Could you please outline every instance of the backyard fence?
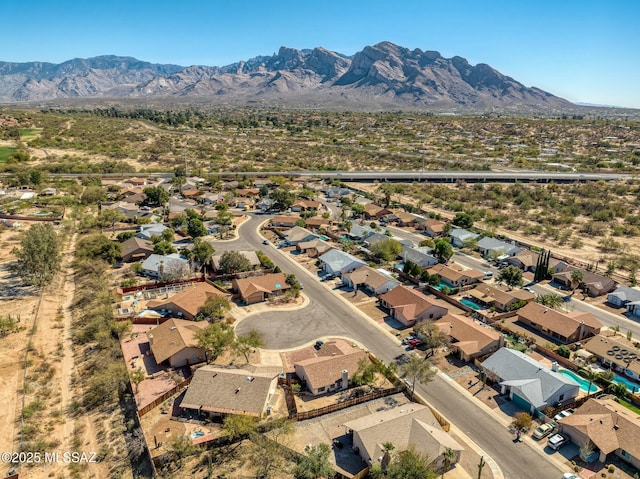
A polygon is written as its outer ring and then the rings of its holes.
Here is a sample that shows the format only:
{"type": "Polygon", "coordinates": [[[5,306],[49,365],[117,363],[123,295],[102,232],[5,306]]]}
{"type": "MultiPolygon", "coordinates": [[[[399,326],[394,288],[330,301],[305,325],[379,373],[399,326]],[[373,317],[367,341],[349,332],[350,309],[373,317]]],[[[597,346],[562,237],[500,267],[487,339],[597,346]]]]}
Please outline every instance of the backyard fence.
{"type": "Polygon", "coordinates": [[[185,389],[190,383],[194,375],[192,375],[180,383],[170,390],[164,393],[152,402],[146,405],[138,410],[138,414],[141,418],[143,416],[168,399],[185,389]]]}

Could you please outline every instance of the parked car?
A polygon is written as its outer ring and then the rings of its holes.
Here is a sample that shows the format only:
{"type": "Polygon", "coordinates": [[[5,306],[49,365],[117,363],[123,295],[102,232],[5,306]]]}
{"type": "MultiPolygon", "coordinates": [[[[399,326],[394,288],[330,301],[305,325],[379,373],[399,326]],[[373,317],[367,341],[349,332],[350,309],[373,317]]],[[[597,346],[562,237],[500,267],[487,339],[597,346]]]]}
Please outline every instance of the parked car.
{"type": "Polygon", "coordinates": [[[563,474],[562,479],[580,479],[575,474],[568,472],[563,474]]]}
{"type": "Polygon", "coordinates": [[[319,340],[314,344],[314,348],[319,351],[324,343],[324,341],[320,340],[319,340]]]}
{"type": "Polygon", "coordinates": [[[485,271],[484,274],[484,278],[487,279],[492,278],[494,275],[492,271],[485,271]]]}
{"type": "Polygon", "coordinates": [[[539,440],[547,436],[552,433],[555,428],[555,425],[551,423],[545,423],[535,429],[532,435],[533,439],[539,440]]]}
{"type": "Polygon", "coordinates": [[[523,289],[528,292],[533,294],[537,293],[530,287],[524,287],[523,289]]]}
{"type": "Polygon", "coordinates": [[[554,416],[554,421],[559,421],[559,420],[569,416],[575,412],[575,409],[571,408],[570,409],[564,410],[554,416]]]}
{"type": "Polygon", "coordinates": [[[266,240],[263,240],[262,244],[265,245],[269,245],[269,241],[265,239],[266,240]]]}
{"type": "Polygon", "coordinates": [[[558,433],[556,433],[549,437],[547,444],[551,449],[556,450],[560,449],[561,447],[565,445],[569,442],[568,437],[558,433]]]}

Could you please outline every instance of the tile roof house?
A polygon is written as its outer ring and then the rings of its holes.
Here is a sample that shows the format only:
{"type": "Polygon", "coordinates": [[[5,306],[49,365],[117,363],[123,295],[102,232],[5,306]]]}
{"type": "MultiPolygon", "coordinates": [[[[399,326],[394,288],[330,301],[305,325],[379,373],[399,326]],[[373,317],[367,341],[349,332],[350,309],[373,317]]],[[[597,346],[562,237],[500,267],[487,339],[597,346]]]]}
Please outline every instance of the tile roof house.
{"type": "Polygon", "coordinates": [[[471,269],[465,269],[459,265],[453,264],[448,265],[442,264],[438,264],[428,269],[427,272],[431,275],[436,275],[440,279],[441,283],[453,288],[481,282],[484,276],[482,272],[471,269]]]}
{"type": "MultiPolygon", "coordinates": [[[[599,334],[584,344],[582,348],[597,357],[600,362],[605,368],[613,370],[623,376],[629,377],[640,382],[640,350],[637,349],[632,341],[628,341],[624,336],[606,336],[599,334]]],[[[640,390],[640,384],[637,389],[640,390]]]]}
{"type": "Polygon", "coordinates": [[[625,307],[628,303],[640,301],[640,289],[630,287],[623,285],[621,285],[614,291],[608,294],[607,298],[607,302],[616,307],[625,307]]]}
{"type": "Polygon", "coordinates": [[[464,247],[466,242],[472,240],[476,240],[479,236],[479,235],[463,229],[454,228],[449,234],[449,236],[453,245],[460,248],[464,247]]]}
{"type": "Polygon", "coordinates": [[[434,468],[438,469],[443,466],[444,460],[443,455],[446,449],[450,449],[456,452],[450,463],[452,465],[457,463],[464,448],[446,432],[442,428],[429,408],[423,405],[415,403],[409,403],[389,410],[377,412],[345,423],[344,427],[353,432],[353,445],[365,462],[370,465],[384,461],[385,451],[384,444],[391,442],[395,447],[394,452],[402,452],[412,448],[417,452],[431,458],[434,468]]]}
{"type": "Polygon", "coordinates": [[[390,273],[377,270],[368,266],[364,266],[349,273],[345,273],[342,277],[345,284],[349,287],[353,289],[361,288],[373,294],[378,295],[386,293],[401,284],[393,278],[390,273]]]}
{"type": "Polygon", "coordinates": [[[297,215],[275,215],[271,220],[271,225],[275,227],[281,227],[290,228],[294,227],[297,221],[301,220],[301,217],[297,215]]]}
{"type": "Polygon", "coordinates": [[[299,242],[304,242],[314,240],[320,237],[307,229],[299,226],[295,226],[284,233],[284,237],[288,245],[296,246],[299,242]]]}
{"type": "Polygon", "coordinates": [[[189,286],[177,293],[163,300],[152,300],[147,304],[147,308],[152,310],[164,312],[166,313],[170,311],[170,316],[181,318],[188,320],[194,320],[197,315],[199,310],[209,298],[216,297],[226,297],[230,296],[214,286],[206,282],[199,282],[189,286]]]}
{"type": "Polygon", "coordinates": [[[314,240],[302,242],[297,243],[296,248],[299,251],[307,254],[311,257],[316,257],[323,254],[334,248],[330,244],[325,241],[318,239],[314,239],[314,240]]]}
{"type": "Polygon", "coordinates": [[[196,370],[192,380],[180,405],[181,408],[196,411],[214,416],[223,416],[231,414],[261,417],[267,410],[269,403],[276,392],[278,373],[269,370],[262,372],[260,368],[246,366],[242,369],[225,368],[208,365],[196,370]]]}
{"type": "Polygon", "coordinates": [[[399,286],[379,297],[380,305],[388,309],[390,316],[399,321],[407,327],[411,327],[417,322],[428,320],[436,320],[442,317],[448,313],[448,308],[441,306],[437,300],[429,298],[419,291],[403,286],[399,286]]]}
{"type": "Polygon", "coordinates": [[[347,389],[349,380],[358,368],[360,361],[364,360],[369,361],[366,352],[353,347],[351,351],[344,351],[343,354],[338,354],[330,356],[319,356],[301,360],[294,364],[295,372],[300,379],[306,382],[307,389],[314,395],[324,394],[329,392],[347,389]]]}
{"type": "Polygon", "coordinates": [[[305,220],[306,227],[313,229],[324,229],[328,228],[331,224],[331,218],[316,217],[312,217],[305,220]]]}
{"type": "Polygon", "coordinates": [[[387,215],[393,214],[393,211],[383,207],[376,205],[372,203],[365,205],[363,214],[366,219],[370,220],[375,219],[379,219],[387,215]]]}
{"type": "Polygon", "coordinates": [[[190,270],[189,262],[178,254],[162,255],[152,254],[144,260],[142,264],[142,274],[143,274],[149,277],[165,280],[166,279],[177,279],[189,274],[190,270]]]}
{"type": "Polygon", "coordinates": [[[535,295],[526,291],[518,289],[509,290],[503,289],[485,284],[479,284],[473,289],[464,293],[472,297],[474,301],[488,308],[492,307],[501,312],[511,311],[515,307],[522,301],[529,303],[535,299],[535,295]]]}
{"type": "Polygon", "coordinates": [[[324,208],[324,206],[321,202],[312,200],[298,200],[292,204],[292,211],[305,211],[316,210],[318,211],[324,208]]]}
{"type": "Polygon", "coordinates": [[[516,406],[521,407],[532,413],[536,410],[542,411],[547,407],[570,402],[578,395],[580,388],[578,384],[563,375],[548,368],[541,363],[521,352],[503,347],[492,355],[482,363],[482,368],[488,379],[499,383],[501,387],[501,394],[507,394],[516,406]]]}
{"type": "Polygon", "coordinates": [[[492,255],[503,256],[513,256],[521,251],[522,249],[512,244],[489,237],[484,237],[477,242],[478,250],[483,257],[488,257],[492,255]]]}
{"type": "Polygon", "coordinates": [[[572,442],[581,447],[586,443],[590,444],[593,450],[599,454],[598,460],[605,464],[610,463],[614,456],[623,460],[637,469],[640,469],[640,417],[633,412],[608,399],[598,399],[590,398],[571,415],[559,420],[560,431],[569,437],[572,442]]]}
{"type": "Polygon", "coordinates": [[[273,273],[269,274],[233,280],[232,285],[233,290],[239,293],[241,301],[246,304],[251,304],[266,301],[269,297],[279,295],[292,287],[286,281],[285,273],[273,273]]]}
{"type": "Polygon", "coordinates": [[[208,326],[207,321],[197,322],[178,319],[170,319],[146,332],[149,340],[150,349],[157,363],[160,364],[167,362],[170,367],[180,367],[191,364],[195,364],[206,360],[205,351],[199,347],[196,337],[197,332],[202,330],[208,326]]]}
{"type": "Polygon", "coordinates": [[[154,245],[150,241],[142,239],[136,237],[132,237],[122,243],[121,246],[122,250],[121,255],[122,261],[126,262],[137,261],[146,258],[152,254],[154,250],[154,245]]]}
{"type": "Polygon", "coordinates": [[[421,224],[419,228],[421,230],[427,235],[431,237],[438,237],[443,235],[445,227],[447,223],[446,222],[430,218],[421,224]]]}
{"type": "Polygon", "coordinates": [[[342,274],[350,272],[367,264],[366,262],[338,249],[332,249],[322,255],[318,258],[322,266],[322,270],[326,273],[341,276],[342,274]]]}
{"type": "Polygon", "coordinates": [[[477,322],[471,318],[455,314],[448,314],[434,322],[441,331],[449,336],[451,340],[450,345],[451,349],[456,352],[462,360],[468,362],[474,359],[485,356],[494,352],[503,347],[505,342],[503,335],[492,329],[482,324],[477,322]]]}
{"type": "Polygon", "coordinates": [[[432,249],[428,247],[410,247],[404,246],[401,255],[403,263],[410,261],[420,267],[425,268],[438,264],[438,259],[431,255],[432,249]]]}
{"type": "Polygon", "coordinates": [[[419,222],[419,217],[413,214],[403,211],[397,211],[393,214],[395,214],[395,222],[397,226],[402,227],[414,225],[419,222]]]}
{"type": "MultiPolygon", "coordinates": [[[[515,255],[505,259],[504,261],[510,265],[516,266],[526,272],[526,271],[535,272],[540,253],[525,249],[515,255]]],[[[564,261],[552,258],[549,258],[549,269],[553,268],[554,272],[563,272],[567,265],[564,261]]]]}
{"type": "Polygon", "coordinates": [[[602,324],[591,313],[577,312],[566,313],[543,305],[535,302],[531,302],[518,311],[518,322],[529,327],[534,329],[541,334],[563,344],[569,344],[589,338],[599,334],[602,324]]]}
{"type": "MultiPolygon", "coordinates": [[[[615,281],[610,278],[583,269],[583,281],[577,286],[580,288],[586,290],[589,296],[596,297],[613,291],[616,287],[615,281]]],[[[573,270],[581,269],[570,265],[564,271],[557,273],[552,276],[553,280],[567,288],[572,288],[571,274],[573,270]]]]}

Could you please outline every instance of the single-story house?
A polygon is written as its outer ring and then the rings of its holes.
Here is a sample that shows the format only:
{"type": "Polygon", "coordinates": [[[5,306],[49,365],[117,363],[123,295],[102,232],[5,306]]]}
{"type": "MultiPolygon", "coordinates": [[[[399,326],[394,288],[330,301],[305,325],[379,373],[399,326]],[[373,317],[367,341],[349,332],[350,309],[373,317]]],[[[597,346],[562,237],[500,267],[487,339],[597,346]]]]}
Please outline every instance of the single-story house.
{"type": "Polygon", "coordinates": [[[325,207],[321,202],[313,200],[298,200],[292,204],[292,208],[291,206],[292,211],[309,211],[314,210],[319,211],[325,207]]]}
{"type": "Polygon", "coordinates": [[[464,448],[446,432],[442,428],[429,408],[423,405],[415,403],[410,403],[384,411],[380,411],[345,423],[344,427],[349,431],[353,431],[353,445],[354,449],[368,465],[379,464],[389,459],[385,457],[386,451],[384,445],[391,442],[394,446],[394,452],[397,453],[412,449],[417,453],[422,454],[431,459],[434,468],[438,469],[444,466],[444,453],[448,448],[454,451],[454,457],[449,458],[450,465],[454,465],[460,460],[460,455],[464,448]]]}
{"type": "Polygon", "coordinates": [[[616,307],[623,307],[632,302],[640,301],[640,289],[621,285],[614,291],[608,294],[607,298],[607,302],[612,305],[616,307]]]}
{"type": "Polygon", "coordinates": [[[206,360],[204,349],[200,348],[195,334],[208,326],[207,321],[197,322],[179,319],[170,319],[147,332],[151,351],[158,365],[166,362],[172,368],[198,363],[206,360]]]}
{"type": "Polygon", "coordinates": [[[149,277],[163,280],[178,279],[187,275],[191,272],[189,262],[178,254],[162,255],[152,254],[144,260],[142,264],[142,274],[149,277]]]}
{"type": "Polygon", "coordinates": [[[636,318],[640,318],[640,301],[633,301],[626,304],[627,314],[628,314],[636,318]]]}
{"type": "MultiPolygon", "coordinates": [[[[583,280],[578,286],[578,288],[586,290],[588,295],[592,297],[597,297],[615,290],[616,284],[614,280],[605,276],[585,270],[582,270],[583,274],[583,280]]],[[[574,270],[581,269],[573,266],[568,266],[564,271],[554,274],[552,277],[555,282],[560,284],[567,289],[572,287],[571,275],[574,270]]]]}
{"type": "Polygon", "coordinates": [[[315,217],[305,219],[306,228],[317,229],[327,229],[331,224],[331,218],[315,217]]]}
{"type": "Polygon", "coordinates": [[[439,264],[429,268],[427,271],[429,275],[437,275],[441,283],[452,288],[456,288],[467,285],[481,282],[484,276],[483,272],[471,269],[465,269],[459,265],[453,264],[447,265],[443,264],[439,264]]]}
{"type": "Polygon", "coordinates": [[[371,220],[377,220],[387,215],[393,214],[393,211],[383,207],[376,205],[372,203],[365,205],[363,214],[366,219],[371,220]]]}
{"type": "Polygon", "coordinates": [[[127,183],[136,186],[142,186],[146,185],[148,180],[145,178],[140,178],[135,177],[124,180],[124,183],[127,183]]]}
{"type": "Polygon", "coordinates": [[[270,274],[239,279],[234,279],[232,283],[232,289],[239,293],[241,301],[246,304],[251,304],[266,301],[269,297],[280,295],[291,287],[286,281],[285,273],[272,273],[270,274]]]}
{"type": "Polygon", "coordinates": [[[455,314],[448,314],[435,322],[441,331],[450,337],[450,348],[457,353],[462,360],[468,362],[492,353],[503,347],[505,342],[503,335],[481,323],[477,322],[471,318],[455,314]]]}
{"type": "Polygon", "coordinates": [[[301,242],[305,242],[320,238],[319,236],[313,233],[307,229],[299,226],[295,226],[284,233],[284,237],[287,243],[288,244],[294,246],[301,242]]]}
{"type": "MultiPolygon", "coordinates": [[[[254,250],[245,250],[236,252],[240,254],[246,258],[249,262],[253,269],[255,269],[261,266],[260,260],[254,250]]],[[[211,258],[211,263],[215,271],[219,270],[220,264],[220,260],[222,257],[223,253],[215,255],[211,258]]]]}
{"type": "Polygon", "coordinates": [[[194,320],[198,314],[199,310],[209,298],[216,297],[229,297],[228,293],[223,292],[210,283],[204,282],[199,282],[187,287],[181,291],[165,299],[158,299],[150,301],[147,305],[148,309],[159,311],[172,316],[189,320],[194,320]]]}
{"type": "Polygon", "coordinates": [[[412,246],[414,244],[409,240],[402,240],[398,238],[394,238],[381,233],[375,233],[365,238],[364,243],[368,249],[373,246],[384,242],[390,240],[394,241],[400,244],[404,242],[409,242],[408,246],[412,246]]]}
{"type": "Polygon", "coordinates": [[[561,374],[548,368],[541,363],[519,351],[502,347],[482,363],[482,368],[487,377],[491,381],[499,383],[501,387],[501,394],[508,394],[514,405],[518,406],[531,413],[537,410],[542,411],[547,407],[571,402],[576,398],[580,390],[580,386],[572,380],[561,374]]]}
{"type": "Polygon", "coordinates": [[[296,245],[296,249],[301,252],[305,253],[311,257],[316,257],[321,255],[327,252],[333,248],[330,244],[325,241],[318,239],[313,240],[304,242],[300,242],[296,245]]]}
{"type": "Polygon", "coordinates": [[[419,217],[413,214],[403,211],[397,211],[393,214],[395,214],[395,222],[397,226],[402,227],[410,226],[414,225],[419,221],[419,217]]]}
{"type": "Polygon", "coordinates": [[[168,227],[159,223],[154,224],[141,225],[138,232],[136,236],[141,239],[150,240],[154,236],[161,237],[163,232],[169,229],[168,227]]]}
{"type": "Polygon", "coordinates": [[[355,241],[363,241],[372,235],[377,233],[377,231],[373,229],[368,226],[356,224],[353,224],[347,234],[349,238],[355,241]]]}
{"type": "Polygon", "coordinates": [[[494,307],[497,311],[504,312],[513,310],[519,304],[523,301],[527,304],[535,299],[535,294],[519,289],[507,290],[485,284],[479,284],[474,289],[470,290],[465,293],[473,298],[474,301],[488,308],[494,307]]]}
{"type": "Polygon", "coordinates": [[[319,257],[322,266],[322,270],[326,273],[341,276],[342,274],[350,272],[367,264],[366,262],[347,253],[337,249],[332,249],[319,257]]]}
{"type": "Polygon", "coordinates": [[[486,258],[494,256],[496,257],[503,256],[513,256],[520,252],[522,249],[511,243],[507,243],[490,237],[484,237],[477,242],[478,250],[482,256],[486,258]]]}
{"type": "Polygon", "coordinates": [[[403,286],[399,286],[386,293],[379,297],[380,305],[388,309],[390,316],[399,321],[404,325],[411,328],[416,322],[439,319],[448,313],[448,308],[441,306],[437,300],[429,298],[419,291],[403,286]]]}
{"type": "Polygon", "coordinates": [[[271,368],[265,368],[247,365],[240,369],[219,367],[211,365],[206,365],[196,370],[185,395],[180,404],[181,408],[202,413],[207,413],[211,416],[225,416],[230,414],[251,416],[260,418],[268,412],[269,404],[276,392],[279,372],[271,368]]]}
{"type": "Polygon", "coordinates": [[[101,207],[104,209],[113,209],[118,211],[123,214],[126,218],[128,220],[147,217],[152,215],[152,211],[141,210],[139,206],[137,205],[121,201],[117,202],[103,202],[101,207]]]}
{"type": "Polygon", "coordinates": [[[610,399],[598,399],[590,398],[571,415],[563,418],[558,421],[561,433],[567,435],[573,443],[581,447],[586,444],[590,444],[591,448],[598,454],[598,460],[604,464],[609,464],[615,455],[635,468],[640,469],[640,420],[638,415],[615,402],[610,399]]]}
{"type": "Polygon", "coordinates": [[[568,313],[553,309],[536,302],[530,302],[525,306],[518,310],[518,322],[531,328],[543,335],[549,337],[562,344],[568,344],[583,340],[594,336],[600,333],[602,325],[591,313],[577,312],[568,313]]]}
{"type": "Polygon", "coordinates": [[[295,226],[297,222],[301,220],[301,217],[297,215],[275,215],[271,220],[271,226],[276,227],[291,228],[295,226]]]}
{"type": "Polygon", "coordinates": [[[422,223],[418,229],[422,230],[424,234],[425,234],[431,237],[439,237],[443,235],[447,223],[446,222],[434,219],[429,219],[422,223]]]}
{"type": "MultiPolygon", "coordinates": [[[[338,352],[334,355],[322,355],[302,360],[294,363],[295,373],[302,380],[306,382],[307,389],[314,395],[324,394],[334,391],[344,390],[348,388],[349,380],[357,370],[361,361],[369,361],[368,357],[366,352],[356,348],[350,348],[350,350],[342,350],[345,348],[333,348],[338,352]]],[[[325,353],[330,343],[326,343],[322,345],[320,352],[325,353]]]]}
{"type": "MultiPolygon", "coordinates": [[[[626,376],[636,381],[640,381],[640,352],[631,341],[629,341],[623,336],[614,335],[608,336],[598,334],[583,345],[583,349],[595,356],[604,367],[612,370],[623,376],[626,376]]],[[[636,390],[640,391],[640,384],[636,390]]]]}
{"type": "Polygon", "coordinates": [[[147,198],[146,194],[142,193],[138,193],[138,194],[129,195],[122,198],[121,201],[123,203],[135,204],[138,205],[144,202],[147,198]]]}
{"type": "MultiPolygon", "coordinates": [[[[524,271],[535,272],[540,254],[541,253],[525,249],[515,255],[505,259],[504,261],[510,265],[515,266],[524,271]]],[[[554,272],[559,272],[564,271],[567,265],[564,261],[549,257],[549,269],[553,269],[554,272]]]]}
{"type": "Polygon", "coordinates": [[[479,235],[464,229],[454,228],[449,234],[453,246],[461,248],[465,246],[468,241],[476,240],[479,236],[479,235]]]}
{"type": "Polygon", "coordinates": [[[142,260],[153,254],[154,246],[152,242],[136,237],[132,237],[122,243],[121,246],[122,250],[121,255],[122,261],[127,262],[142,260]]]}
{"type": "Polygon", "coordinates": [[[346,197],[351,195],[351,191],[347,188],[337,187],[329,187],[325,192],[325,196],[329,199],[346,197]]]}
{"type": "Polygon", "coordinates": [[[438,259],[431,255],[432,249],[428,247],[410,247],[404,246],[401,255],[403,263],[410,261],[422,268],[427,268],[438,264],[438,259]]]}
{"type": "Polygon", "coordinates": [[[345,284],[352,289],[356,289],[360,288],[376,295],[384,294],[401,284],[392,277],[390,273],[374,269],[368,266],[364,266],[349,273],[345,273],[342,277],[345,284]]]}

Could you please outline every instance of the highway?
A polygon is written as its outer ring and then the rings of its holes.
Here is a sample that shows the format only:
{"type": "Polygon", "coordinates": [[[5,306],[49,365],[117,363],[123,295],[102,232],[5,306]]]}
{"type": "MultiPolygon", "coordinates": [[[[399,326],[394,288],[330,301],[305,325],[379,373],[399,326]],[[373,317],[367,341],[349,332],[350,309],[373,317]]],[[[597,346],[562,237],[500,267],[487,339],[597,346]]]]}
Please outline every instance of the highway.
{"type": "MultiPolygon", "coordinates": [[[[334,335],[350,337],[361,343],[379,358],[388,363],[404,351],[396,338],[359,313],[331,290],[327,283],[320,282],[316,276],[285,256],[289,253],[262,244],[263,239],[256,228],[269,217],[255,215],[239,228],[240,239],[234,241],[214,244],[218,252],[231,249],[261,249],[285,272],[292,273],[304,284],[304,293],[310,297],[310,304],[302,310],[256,314],[241,321],[237,327],[238,334],[245,334],[252,329],[257,329],[263,336],[268,349],[285,349],[309,343],[321,337],[334,335]]],[[[561,477],[562,471],[526,443],[513,443],[511,434],[489,414],[478,407],[469,396],[462,394],[445,380],[439,377],[427,385],[418,385],[416,389],[422,395],[497,462],[506,478],[536,479],[561,477]]]]}

